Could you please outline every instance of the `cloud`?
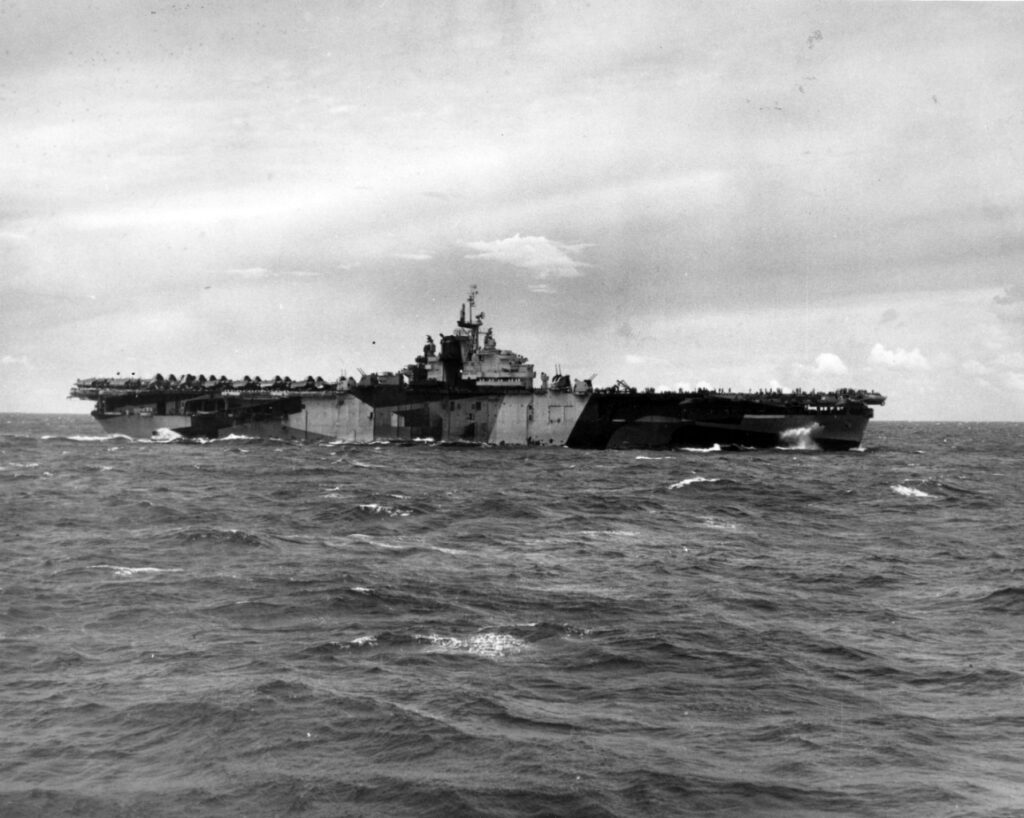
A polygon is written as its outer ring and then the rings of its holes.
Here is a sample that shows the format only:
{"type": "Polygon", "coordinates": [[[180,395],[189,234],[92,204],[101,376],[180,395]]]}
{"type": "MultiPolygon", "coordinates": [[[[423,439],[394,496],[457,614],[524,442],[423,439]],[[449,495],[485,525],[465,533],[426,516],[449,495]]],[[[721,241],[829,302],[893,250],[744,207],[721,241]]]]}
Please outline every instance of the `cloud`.
{"type": "Polygon", "coordinates": [[[22,366],[27,367],[29,364],[27,357],[23,355],[21,356],[4,355],[0,360],[0,365],[7,366],[22,366]]]}
{"type": "Polygon", "coordinates": [[[826,352],[818,355],[815,359],[814,374],[823,375],[840,375],[848,373],[848,368],[838,355],[826,352]]]}
{"type": "Polygon", "coordinates": [[[911,352],[901,347],[894,350],[889,350],[880,343],[876,343],[870,352],[869,359],[870,363],[875,364],[891,369],[896,369],[910,371],[925,371],[930,369],[929,362],[916,346],[911,352]]]}
{"type": "Polygon", "coordinates": [[[572,257],[591,245],[583,244],[569,245],[538,236],[522,236],[517,233],[514,237],[489,241],[464,242],[466,247],[478,252],[474,255],[468,255],[468,259],[494,261],[530,271],[538,278],[569,278],[583,276],[581,269],[592,265],[572,257]]]}
{"type": "Polygon", "coordinates": [[[796,364],[792,367],[792,374],[802,382],[813,378],[820,386],[823,381],[827,382],[840,376],[845,376],[848,372],[848,367],[837,354],[826,352],[822,352],[816,356],[812,365],[796,364]]]}

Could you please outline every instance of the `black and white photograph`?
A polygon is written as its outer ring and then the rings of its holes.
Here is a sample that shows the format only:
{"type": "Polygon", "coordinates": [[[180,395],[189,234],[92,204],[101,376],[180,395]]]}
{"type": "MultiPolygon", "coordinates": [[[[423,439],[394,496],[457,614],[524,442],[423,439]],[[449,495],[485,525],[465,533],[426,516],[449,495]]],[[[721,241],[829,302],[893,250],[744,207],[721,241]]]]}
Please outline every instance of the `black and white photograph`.
{"type": "Polygon", "coordinates": [[[1024,562],[1024,2],[636,0],[0,0],[0,817],[184,817],[867,816],[1024,816],[1024,562]]]}

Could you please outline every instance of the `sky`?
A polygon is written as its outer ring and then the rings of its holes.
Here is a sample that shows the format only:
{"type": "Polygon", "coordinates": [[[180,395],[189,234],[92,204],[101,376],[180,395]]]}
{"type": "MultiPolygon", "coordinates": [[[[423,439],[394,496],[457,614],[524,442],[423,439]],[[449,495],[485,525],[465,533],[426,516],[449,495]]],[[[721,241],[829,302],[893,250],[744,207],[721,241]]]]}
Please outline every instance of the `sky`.
{"type": "Polygon", "coordinates": [[[1024,3],[999,3],[538,2],[208,0],[203,2],[0,0],[0,412],[88,412],[91,404],[65,397],[76,378],[130,373],[323,376],[402,369],[421,351],[426,335],[450,331],[471,284],[499,346],[527,355],[539,371],[661,388],[871,388],[889,395],[882,420],[1024,421],[1024,3]]]}

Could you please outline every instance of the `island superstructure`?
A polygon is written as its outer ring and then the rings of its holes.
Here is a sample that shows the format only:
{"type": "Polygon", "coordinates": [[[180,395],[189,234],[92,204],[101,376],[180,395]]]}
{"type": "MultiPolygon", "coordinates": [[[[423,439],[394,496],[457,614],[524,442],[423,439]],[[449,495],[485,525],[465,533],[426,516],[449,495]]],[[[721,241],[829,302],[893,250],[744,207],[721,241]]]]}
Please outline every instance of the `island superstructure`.
{"type": "Polygon", "coordinates": [[[77,380],[69,397],[96,401],[92,414],[106,432],[144,439],[166,430],[188,438],[214,438],[230,434],[279,439],[327,440],[357,443],[380,441],[423,441],[510,445],[541,445],[586,448],[655,448],[729,446],[769,447],[807,442],[827,450],[859,447],[874,406],[884,404],[885,396],[862,389],[843,389],[829,392],[765,390],[741,393],[701,389],[690,391],[636,390],[621,381],[611,388],[594,388],[591,379],[575,380],[562,374],[536,376],[533,365],[522,355],[498,347],[492,329],[483,330],[483,313],[476,313],[476,287],[462,306],[455,328],[435,341],[429,335],[420,355],[402,370],[328,380],[311,376],[304,379],[190,375],[144,378],[96,377],[77,380]]]}

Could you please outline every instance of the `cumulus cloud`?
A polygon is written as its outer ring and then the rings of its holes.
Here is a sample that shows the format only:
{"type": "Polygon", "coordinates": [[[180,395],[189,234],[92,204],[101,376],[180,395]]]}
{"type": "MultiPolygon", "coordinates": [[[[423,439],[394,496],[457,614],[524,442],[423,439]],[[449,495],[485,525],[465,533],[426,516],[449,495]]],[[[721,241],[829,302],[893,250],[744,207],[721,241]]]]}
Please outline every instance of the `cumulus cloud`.
{"type": "Polygon", "coordinates": [[[815,359],[814,372],[820,375],[842,375],[848,373],[848,368],[837,354],[824,352],[818,355],[815,359]]]}
{"type": "Polygon", "coordinates": [[[848,368],[838,355],[828,352],[824,352],[817,355],[811,365],[799,363],[793,365],[792,374],[801,381],[805,381],[809,379],[816,379],[819,384],[823,381],[827,381],[847,374],[848,368]]]}
{"type": "Polygon", "coordinates": [[[912,371],[925,371],[931,368],[928,359],[916,348],[910,351],[900,347],[893,350],[887,349],[882,343],[876,343],[870,352],[869,359],[870,363],[893,369],[912,371]]]}
{"type": "Polygon", "coordinates": [[[584,275],[580,268],[592,266],[574,257],[590,245],[584,244],[566,244],[538,236],[522,236],[517,234],[512,237],[490,241],[465,242],[465,246],[478,252],[466,258],[499,262],[530,271],[538,278],[569,278],[584,275]]]}

